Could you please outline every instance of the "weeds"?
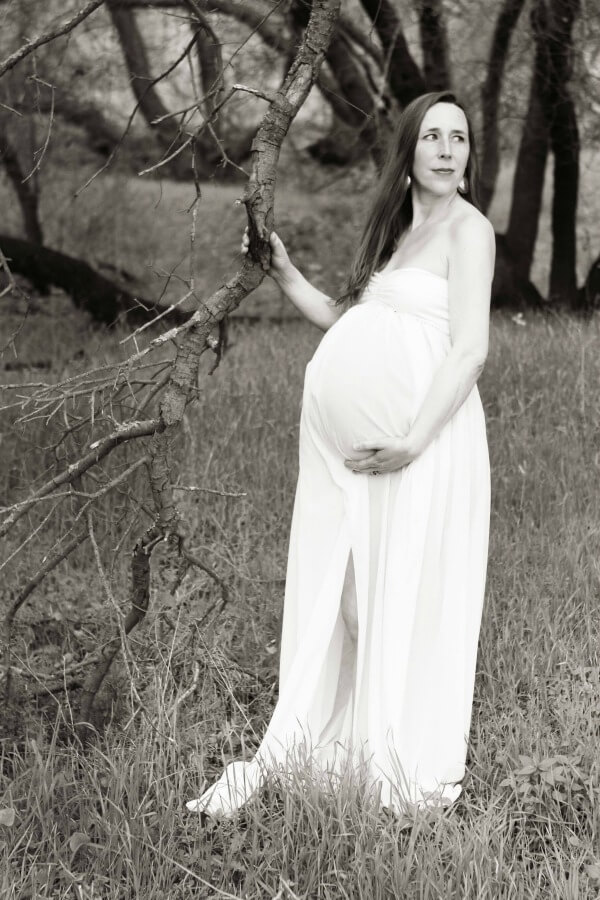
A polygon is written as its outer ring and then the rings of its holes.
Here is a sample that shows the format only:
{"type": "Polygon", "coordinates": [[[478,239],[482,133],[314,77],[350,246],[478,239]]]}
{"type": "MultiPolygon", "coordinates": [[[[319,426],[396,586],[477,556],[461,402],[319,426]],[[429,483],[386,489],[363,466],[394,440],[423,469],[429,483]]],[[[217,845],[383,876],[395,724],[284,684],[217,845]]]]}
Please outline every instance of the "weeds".
{"type": "MultiPolygon", "coordinates": [[[[299,407],[304,367],[321,335],[302,322],[256,327],[231,323],[232,348],[187,415],[185,448],[178,483],[240,496],[182,490],[181,500],[193,547],[227,582],[232,599],[220,619],[210,612],[216,592],[209,578],[197,573],[185,579],[164,618],[153,613],[131,642],[131,656],[116,668],[104,693],[106,717],[95,743],[84,749],[75,737],[69,697],[77,691],[78,664],[109,629],[97,567],[88,552],[72,555],[69,566],[57,569],[21,612],[15,644],[15,706],[3,710],[4,741],[0,742],[0,895],[3,900],[178,900],[220,898],[331,900],[554,898],[598,898],[600,891],[598,762],[600,663],[596,622],[600,555],[598,422],[600,418],[600,319],[583,325],[565,317],[493,315],[489,359],[479,385],[487,419],[492,468],[493,501],[488,582],[481,632],[466,778],[458,801],[443,817],[417,818],[408,830],[376,806],[355,777],[330,790],[310,770],[294,772],[285,783],[274,777],[232,821],[204,822],[183,807],[233,759],[253,755],[275,703],[283,585],[297,464],[299,407]]],[[[51,356],[61,376],[72,371],[72,346],[84,347],[82,365],[110,359],[117,341],[94,332],[65,305],[60,334],[42,317],[21,342],[21,352],[34,359],[51,356]]],[[[111,560],[110,549],[127,546],[129,492],[101,509],[106,570],[117,602],[126,590],[125,552],[111,560]]],[[[4,494],[34,479],[41,470],[34,433],[27,443],[7,427],[3,439],[4,494]]],[[[39,561],[33,547],[22,554],[23,570],[34,571],[39,561]]]]}

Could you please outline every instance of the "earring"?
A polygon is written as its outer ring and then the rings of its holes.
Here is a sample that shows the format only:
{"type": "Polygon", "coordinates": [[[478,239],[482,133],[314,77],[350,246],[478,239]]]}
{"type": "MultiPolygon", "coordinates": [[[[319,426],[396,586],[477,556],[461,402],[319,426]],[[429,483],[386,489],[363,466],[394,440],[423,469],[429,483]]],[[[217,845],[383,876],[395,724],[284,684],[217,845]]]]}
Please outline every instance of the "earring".
{"type": "Polygon", "coordinates": [[[458,191],[462,194],[466,194],[468,191],[468,181],[466,177],[463,177],[459,183],[458,186],[458,191]]]}
{"type": "Polygon", "coordinates": [[[410,175],[407,175],[406,182],[406,188],[408,189],[411,185],[411,179],[410,175]]]}

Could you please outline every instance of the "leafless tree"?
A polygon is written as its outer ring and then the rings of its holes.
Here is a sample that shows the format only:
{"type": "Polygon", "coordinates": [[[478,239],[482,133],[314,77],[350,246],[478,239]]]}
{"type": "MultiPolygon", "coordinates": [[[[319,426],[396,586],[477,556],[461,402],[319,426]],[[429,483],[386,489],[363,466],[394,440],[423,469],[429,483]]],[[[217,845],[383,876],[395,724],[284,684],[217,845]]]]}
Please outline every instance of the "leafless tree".
{"type": "Polygon", "coordinates": [[[268,107],[254,139],[252,166],[244,197],[250,229],[250,253],[239,271],[209,298],[199,297],[192,278],[188,293],[196,302],[196,311],[177,327],[171,328],[140,347],[141,331],[134,335],[139,348],[120,364],[101,367],[53,384],[43,383],[16,386],[21,425],[46,420],[59,413],[66,425],[60,444],[66,455],[22,498],[4,506],[0,537],[10,535],[18,553],[36,533],[35,519],[41,527],[69,503],[74,504],[71,524],[27,584],[21,585],[6,614],[4,632],[6,696],[10,689],[12,629],[18,612],[51,571],[86,540],[91,544],[108,600],[114,599],[98,551],[94,528],[95,504],[143,472],[148,481],[150,502],[140,501],[141,514],[148,519],[146,527],[137,526],[138,536],[132,551],[130,609],[114,637],[87,660],[81,693],[80,724],[84,732],[93,716],[94,700],[116,654],[123,648],[127,634],[145,617],[150,591],[152,555],[160,545],[163,559],[155,574],[161,596],[168,596],[192,565],[200,568],[216,580],[226,603],[227,587],[211,567],[189,550],[187,529],[178,507],[174,477],[177,447],[186,408],[196,395],[200,359],[207,350],[219,350],[214,328],[264,279],[270,256],[268,237],[273,225],[274,184],[281,143],[315,79],[333,32],[340,0],[315,0],[302,42],[280,90],[268,98],[268,107]],[[67,450],[74,446],[80,449],[73,455],[67,450]]]}

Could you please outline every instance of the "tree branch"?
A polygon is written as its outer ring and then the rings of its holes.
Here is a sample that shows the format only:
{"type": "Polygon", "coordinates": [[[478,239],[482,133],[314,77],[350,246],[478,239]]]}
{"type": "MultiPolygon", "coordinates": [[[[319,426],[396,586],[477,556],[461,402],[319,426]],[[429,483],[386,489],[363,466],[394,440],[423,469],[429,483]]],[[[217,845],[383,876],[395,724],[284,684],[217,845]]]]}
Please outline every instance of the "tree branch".
{"type": "Polygon", "coordinates": [[[67,469],[44,484],[28,498],[17,506],[6,518],[0,527],[0,537],[4,536],[17,521],[37,502],[50,494],[57,488],[64,484],[71,483],[112,451],[117,446],[132,439],[151,435],[161,431],[165,427],[158,418],[143,421],[127,423],[111,434],[92,444],[90,452],[71,465],[67,469]]]}
{"type": "Polygon", "coordinates": [[[0,77],[1,77],[37,48],[52,41],[57,38],[70,32],[92,13],[104,3],[104,0],[91,0],[84,8],[79,10],[73,17],[66,22],[44,33],[32,41],[28,41],[0,64],[0,77]]]}

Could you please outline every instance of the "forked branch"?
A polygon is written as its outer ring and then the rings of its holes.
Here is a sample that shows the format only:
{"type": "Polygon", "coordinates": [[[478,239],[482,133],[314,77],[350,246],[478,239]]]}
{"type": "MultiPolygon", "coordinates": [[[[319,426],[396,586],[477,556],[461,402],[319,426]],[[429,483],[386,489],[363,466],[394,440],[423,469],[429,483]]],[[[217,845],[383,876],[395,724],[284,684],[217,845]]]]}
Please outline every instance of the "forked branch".
{"type": "Polygon", "coordinates": [[[88,4],[77,12],[73,17],[60,25],[43,33],[33,40],[27,42],[3,61],[0,65],[0,77],[1,77],[23,59],[39,47],[54,40],[58,37],[65,35],[75,28],[85,19],[105,2],[105,0],[91,0],[88,4]]]}

